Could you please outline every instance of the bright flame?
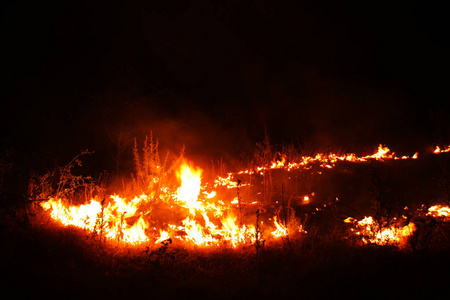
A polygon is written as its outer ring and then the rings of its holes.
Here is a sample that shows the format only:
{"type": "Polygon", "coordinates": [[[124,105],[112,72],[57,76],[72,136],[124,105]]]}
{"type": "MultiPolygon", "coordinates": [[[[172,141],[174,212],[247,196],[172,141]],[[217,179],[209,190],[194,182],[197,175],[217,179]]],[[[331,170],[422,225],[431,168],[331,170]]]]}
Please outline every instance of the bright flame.
{"type": "Polygon", "coordinates": [[[356,235],[361,236],[362,241],[367,244],[367,243],[371,243],[381,245],[395,244],[401,247],[405,247],[407,242],[408,237],[412,235],[416,228],[414,224],[410,223],[405,226],[398,228],[393,225],[389,227],[384,227],[379,224],[370,216],[366,217],[359,221],[350,217],[344,220],[344,222],[349,223],[353,223],[356,225],[356,229],[352,229],[356,235]]]}
{"type": "Polygon", "coordinates": [[[364,157],[367,158],[371,158],[379,160],[390,158],[394,158],[394,154],[388,154],[390,151],[391,150],[387,147],[383,147],[383,146],[381,143],[378,148],[378,150],[375,154],[368,156],[364,157]]]}
{"type": "Polygon", "coordinates": [[[438,146],[437,145],[434,151],[435,154],[444,153],[450,152],[450,145],[448,145],[448,146],[443,149],[442,149],[438,146]]]}
{"type": "Polygon", "coordinates": [[[42,207],[46,210],[51,210],[50,214],[53,219],[58,220],[65,225],[70,225],[78,227],[101,234],[110,239],[121,238],[122,241],[133,244],[144,242],[148,240],[145,231],[148,226],[146,222],[141,215],[130,227],[126,221],[127,218],[134,216],[135,208],[128,205],[137,201],[136,198],[128,204],[120,197],[115,195],[110,197],[114,201],[106,205],[101,202],[92,199],[89,204],[76,206],[67,206],[63,205],[62,200],[51,199],[42,203],[42,207]],[[129,208],[133,213],[130,214],[125,208],[129,208]]]}
{"type": "Polygon", "coordinates": [[[176,198],[178,201],[183,202],[185,206],[189,209],[190,213],[195,216],[195,210],[201,210],[202,208],[201,203],[197,200],[200,193],[201,183],[201,178],[202,170],[193,168],[189,166],[185,161],[182,165],[177,175],[181,181],[181,185],[177,191],[176,198]]]}
{"type": "Polygon", "coordinates": [[[278,217],[274,216],[274,224],[276,228],[276,230],[270,233],[275,237],[277,238],[281,237],[284,237],[288,235],[288,229],[282,225],[278,223],[277,218],[278,217]]]}
{"type": "Polygon", "coordinates": [[[157,244],[166,240],[170,238],[169,233],[166,231],[162,231],[161,229],[160,233],[160,237],[155,241],[155,244],[157,244]]]}
{"type": "Polygon", "coordinates": [[[442,217],[446,218],[450,217],[450,207],[446,206],[438,205],[436,205],[429,208],[428,211],[427,215],[435,217],[442,217]]]}
{"type": "MultiPolygon", "coordinates": [[[[66,226],[75,226],[118,243],[138,244],[148,242],[158,244],[170,238],[199,246],[230,245],[234,247],[244,244],[255,243],[257,234],[261,234],[260,229],[256,230],[253,221],[243,222],[244,210],[251,211],[260,205],[255,199],[243,197],[252,193],[239,193],[241,188],[253,186],[236,178],[240,175],[266,175],[268,170],[281,169],[287,172],[294,170],[321,170],[332,169],[339,162],[363,163],[372,160],[405,159],[417,159],[417,152],[411,157],[405,156],[397,157],[386,147],[380,144],[374,154],[361,156],[351,153],[342,155],[318,153],[312,156],[299,156],[294,159],[281,155],[279,160],[275,160],[268,164],[250,169],[227,174],[226,177],[217,176],[211,185],[206,184],[202,187],[202,170],[185,161],[181,163],[176,173],[178,180],[176,185],[159,186],[160,180],[156,177],[148,180],[158,184],[158,194],[154,191],[131,198],[126,198],[115,194],[104,200],[92,199],[85,205],[68,205],[66,200],[51,198],[40,205],[49,212],[51,217],[66,226]],[[163,219],[153,219],[157,216],[163,219]]],[[[353,232],[361,237],[364,243],[386,244],[391,243],[402,245],[415,229],[414,223],[410,223],[402,228],[384,227],[376,223],[371,216],[358,221],[348,217],[345,222],[354,224],[353,232]]],[[[273,216],[274,230],[267,234],[275,239],[288,236],[288,227],[292,232],[304,232],[301,227],[282,224],[273,216]]],[[[428,216],[450,218],[450,207],[438,206],[429,207],[428,216]]],[[[315,193],[311,193],[300,198],[301,203],[310,206],[315,198],[315,193]]],[[[442,149],[436,146],[435,153],[450,152],[450,145],[442,149]]]]}

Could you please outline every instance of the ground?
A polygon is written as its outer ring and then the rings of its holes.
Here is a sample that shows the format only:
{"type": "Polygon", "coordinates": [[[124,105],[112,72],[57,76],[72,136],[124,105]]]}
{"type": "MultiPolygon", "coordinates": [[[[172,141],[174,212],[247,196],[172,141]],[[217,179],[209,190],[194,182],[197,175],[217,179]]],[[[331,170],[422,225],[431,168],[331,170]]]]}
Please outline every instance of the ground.
{"type": "MultiPolygon", "coordinates": [[[[13,292],[15,296],[37,299],[86,298],[155,298],[172,299],[194,298],[235,299],[270,299],[282,297],[299,298],[430,298],[440,296],[450,277],[449,271],[450,227],[446,221],[416,223],[422,228],[415,244],[410,242],[406,247],[367,245],[356,242],[342,218],[349,216],[359,218],[373,210],[373,190],[383,191],[396,204],[393,208],[402,210],[405,204],[415,209],[424,204],[430,205],[437,201],[445,202],[445,191],[447,160],[430,155],[417,160],[364,164],[342,163],[314,178],[309,187],[317,192],[310,204],[293,206],[298,217],[304,220],[308,234],[281,240],[276,243],[268,243],[257,251],[253,245],[235,249],[228,247],[211,248],[187,247],[176,242],[148,250],[145,246],[120,248],[99,242],[98,238],[80,229],[61,226],[55,223],[41,210],[32,210],[29,204],[5,206],[2,210],[0,259],[3,290],[13,292]],[[319,211],[313,209],[338,196],[340,200],[319,211]]],[[[274,174],[273,181],[276,186],[278,175],[274,174]]]]}

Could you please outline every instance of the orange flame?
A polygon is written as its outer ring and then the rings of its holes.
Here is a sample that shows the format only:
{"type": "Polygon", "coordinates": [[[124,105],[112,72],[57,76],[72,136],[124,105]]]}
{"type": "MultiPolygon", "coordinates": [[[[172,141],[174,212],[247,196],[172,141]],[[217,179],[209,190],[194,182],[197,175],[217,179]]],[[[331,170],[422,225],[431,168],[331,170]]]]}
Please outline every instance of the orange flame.
{"type": "MultiPolygon", "coordinates": [[[[282,155],[280,160],[274,160],[271,164],[233,173],[228,173],[226,177],[217,176],[212,186],[202,185],[202,170],[184,160],[176,173],[180,183],[176,186],[167,186],[159,187],[160,193],[151,192],[134,197],[130,200],[115,194],[105,200],[91,199],[89,203],[81,205],[68,205],[64,199],[51,198],[41,204],[44,210],[49,211],[51,217],[66,226],[75,226],[97,234],[101,234],[108,239],[130,244],[137,244],[149,242],[157,244],[170,238],[201,246],[220,245],[226,243],[232,247],[255,242],[257,233],[254,224],[243,224],[241,216],[241,201],[235,195],[222,198],[214,188],[223,187],[231,190],[251,185],[234,179],[239,174],[264,174],[264,170],[282,169],[288,172],[295,169],[307,170],[315,166],[331,170],[339,161],[360,163],[370,160],[405,159],[417,159],[418,155],[397,157],[389,148],[380,144],[376,152],[370,155],[358,156],[352,153],[343,155],[319,153],[313,156],[301,156],[295,162],[282,155]],[[158,220],[151,219],[160,211],[153,204],[158,201],[164,204],[175,216],[162,221],[152,227],[158,220]]],[[[415,229],[415,225],[411,223],[401,228],[381,228],[370,216],[358,221],[352,218],[344,221],[355,224],[354,233],[361,236],[364,242],[381,244],[392,243],[402,244],[415,229]]],[[[303,232],[300,225],[299,229],[281,224],[273,217],[274,230],[268,234],[274,239],[288,236],[288,227],[294,232],[303,232]]],[[[428,216],[450,218],[450,207],[434,206],[428,210],[428,216]]],[[[314,192],[302,197],[302,204],[314,202],[314,192]]],[[[435,153],[450,152],[450,146],[443,149],[436,147],[435,153]]],[[[257,201],[249,200],[244,206],[257,205],[257,201]]]]}
{"type": "Polygon", "coordinates": [[[428,211],[427,215],[435,217],[439,217],[448,218],[450,217],[450,207],[446,206],[438,205],[436,205],[429,208],[428,211]]]}
{"type": "Polygon", "coordinates": [[[344,222],[349,223],[353,223],[356,225],[356,229],[351,229],[356,235],[361,236],[361,240],[366,244],[369,243],[381,245],[386,245],[390,244],[397,245],[400,247],[406,247],[408,237],[412,235],[416,229],[414,223],[410,223],[405,226],[398,228],[394,226],[387,227],[383,227],[379,224],[370,216],[366,217],[359,221],[350,217],[344,220],[344,222]]]}
{"type": "Polygon", "coordinates": [[[201,178],[202,170],[193,168],[189,166],[186,162],[183,162],[180,169],[177,173],[178,178],[181,180],[181,185],[177,191],[176,195],[176,199],[181,202],[182,202],[185,207],[189,209],[190,213],[195,216],[195,210],[202,210],[202,204],[198,201],[198,197],[200,193],[201,183],[201,178]]]}

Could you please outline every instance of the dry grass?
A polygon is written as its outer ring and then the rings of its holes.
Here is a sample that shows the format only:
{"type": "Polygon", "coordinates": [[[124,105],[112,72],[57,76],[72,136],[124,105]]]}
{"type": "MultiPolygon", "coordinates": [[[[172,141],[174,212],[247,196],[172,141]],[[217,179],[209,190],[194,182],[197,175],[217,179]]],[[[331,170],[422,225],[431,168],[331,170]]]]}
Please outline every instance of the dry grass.
{"type": "Polygon", "coordinates": [[[401,252],[391,247],[357,247],[333,234],[323,235],[317,230],[302,238],[292,238],[289,250],[281,243],[268,244],[256,253],[254,249],[221,247],[207,249],[199,247],[169,244],[164,251],[150,256],[144,247],[118,247],[106,244],[100,248],[94,238],[88,236],[80,229],[60,227],[54,224],[44,223],[34,229],[18,228],[2,231],[3,246],[1,246],[3,282],[18,295],[36,298],[76,298],[80,297],[97,298],[145,297],[182,298],[193,297],[223,299],[257,298],[266,299],[283,296],[300,298],[351,297],[362,296],[391,298],[418,295],[430,297],[438,295],[438,287],[449,279],[446,274],[438,273],[437,265],[443,269],[450,267],[448,252],[436,249],[424,252],[401,252]]]}
{"type": "MultiPolygon", "coordinates": [[[[426,158],[414,170],[402,168],[400,162],[384,165],[385,170],[374,169],[372,173],[362,167],[344,163],[339,167],[315,177],[294,172],[288,185],[285,176],[274,171],[263,184],[265,202],[271,211],[278,211],[279,219],[291,229],[302,225],[308,234],[293,234],[278,242],[269,239],[263,228],[257,228],[254,234],[260,237],[256,244],[233,248],[228,245],[207,248],[195,246],[175,240],[157,245],[150,243],[137,246],[125,245],[119,241],[99,243],[99,237],[80,229],[58,225],[36,206],[28,203],[0,211],[0,238],[2,242],[0,249],[2,281],[17,297],[38,298],[159,298],[270,299],[283,297],[298,298],[385,298],[432,297],[440,295],[443,286],[450,278],[447,271],[450,266],[450,225],[442,220],[433,220],[419,213],[412,216],[419,229],[410,241],[411,247],[405,252],[392,245],[386,246],[364,245],[349,232],[349,227],[341,221],[350,213],[359,218],[368,212],[375,212],[380,221],[392,219],[398,207],[411,206],[411,210],[422,204],[423,194],[445,203],[447,194],[433,193],[437,186],[423,174],[435,174],[432,158],[426,158]],[[296,196],[317,190],[313,204],[298,204],[296,196]],[[423,193],[417,193],[417,189],[424,189],[423,193]],[[340,202],[333,201],[337,195],[340,202]]],[[[163,184],[172,170],[167,159],[161,162],[158,150],[158,143],[151,135],[146,138],[140,150],[136,141],[133,152],[136,166],[133,184],[128,187],[130,193],[136,194],[158,188],[157,184],[163,184]]],[[[77,164],[77,157],[65,168],[56,170],[62,175],[62,182],[50,173],[36,181],[35,198],[61,193],[86,193],[87,187],[79,184],[79,178],[71,172],[77,164]]],[[[253,158],[265,160],[278,153],[267,137],[253,158]]],[[[282,147],[280,154],[292,159],[297,159],[301,152],[291,147],[282,147]]],[[[447,172],[441,171],[440,184],[446,181],[447,172]]],[[[250,197],[254,194],[240,191],[239,197],[250,197]]],[[[224,172],[223,162],[216,172],[224,172]]],[[[252,211],[257,225],[259,215],[252,211]]],[[[435,169],[444,167],[441,161],[435,169]]]]}

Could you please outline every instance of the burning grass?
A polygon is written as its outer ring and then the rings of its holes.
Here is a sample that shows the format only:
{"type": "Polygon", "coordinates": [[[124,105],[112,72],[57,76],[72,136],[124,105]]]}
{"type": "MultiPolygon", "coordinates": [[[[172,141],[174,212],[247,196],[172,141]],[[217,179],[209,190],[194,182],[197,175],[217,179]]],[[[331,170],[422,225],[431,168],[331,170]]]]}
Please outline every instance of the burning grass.
{"type": "Polygon", "coordinates": [[[448,252],[437,249],[431,252],[400,252],[390,247],[367,247],[352,246],[335,233],[321,234],[319,228],[311,229],[314,234],[290,239],[290,243],[267,244],[262,251],[256,252],[249,248],[211,247],[207,248],[193,245],[161,244],[151,252],[146,247],[129,245],[119,247],[110,243],[99,244],[97,239],[87,235],[82,229],[46,223],[44,227],[38,227],[32,235],[21,230],[2,235],[5,241],[2,251],[9,259],[2,269],[6,275],[3,281],[16,295],[38,298],[86,298],[161,297],[167,300],[192,297],[225,299],[234,298],[239,299],[255,297],[263,299],[270,299],[277,296],[317,298],[337,296],[342,297],[356,297],[364,294],[373,297],[384,297],[439,296],[440,288],[448,279],[447,273],[438,273],[437,266],[443,270],[450,267],[448,252]]]}
{"type": "MultiPolygon", "coordinates": [[[[316,194],[309,185],[309,193],[300,197],[303,201],[297,201],[298,181],[316,175],[320,175],[340,163],[362,164],[375,162],[383,164],[387,161],[418,159],[418,155],[397,157],[389,148],[380,145],[374,154],[359,156],[352,153],[343,155],[318,153],[314,156],[287,156],[283,153],[273,154],[268,140],[256,150],[253,168],[228,173],[226,177],[218,176],[204,183],[203,171],[180,155],[167,169],[167,157],[163,165],[159,157],[158,142],[147,136],[140,156],[136,141],[133,150],[137,170],[131,181],[132,187],[125,190],[134,192],[134,196],[126,197],[115,194],[107,196],[104,188],[95,188],[85,183],[93,178],[72,175],[70,171],[75,164],[80,165],[79,155],[63,168],[59,168],[60,179],[53,190],[47,174],[41,178],[40,185],[32,184],[31,194],[45,198],[39,205],[55,220],[67,226],[76,226],[95,236],[102,242],[115,243],[119,245],[146,245],[149,251],[161,243],[173,242],[186,247],[190,244],[202,247],[253,247],[258,251],[268,242],[276,240],[288,240],[293,236],[307,233],[303,223],[312,213],[298,217],[303,205],[312,207],[311,200],[316,194]],[[75,205],[71,200],[81,186],[86,196],[87,187],[97,192],[87,203],[75,205]],[[298,177],[291,181],[292,176],[298,177]]],[[[372,171],[372,200],[374,216],[365,216],[359,221],[349,216],[340,220],[355,225],[349,230],[365,244],[393,245],[404,249],[410,247],[409,241],[417,229],[411,217],[399,216],[398,207],[395,212],[392,197],[380,174],[372,171]]],[[[447,212],[448,207],[435,206],[427,213],[427,217],[435,217],[447,212]]],[[[335,204],[332,200],[314,208],[319,211],[335,204]]],[[[436,148],[435,154],[447,153],[436,148]]]]}
{"type": "Polygon", "coordinates": [[[447,155],[443,150],[428,155],[397,156],[381,144],[373,154],[317,154],[305,156],[292,152],[274,152],[267,144],[256,153],[251,165],[225,174],[212,174],[197,167],[181,154],[171,161],[167,158],[161,164],[156,141],[148,136],[142,150],[134,146],[136,169],[128,182],[118,189],[105,185],[104,176],[98,180],[72,174],[81,163],[79,155],[65,167],[36,178],[30,184],[31,205],[24,210],[22,225],[8,226],[9,230],[3,231],[3,256],[8,258],[3,268],[12,275],[6,281],[17,285],[22,276],[29,276],[26,282],[35,289],[57,285],[56,296],[63,296],[67,288],[76,288],[74,282],[82,282],[75,295],[88,297],[90,289],[98,289],[94,296],[113,297],[135,295],[169,298],[194,295],[221,298],[257,297],[264,298],[290,294],[306,296],[358,295],[383,284],[388,287],[403,285],[396,296],[414,295],[414,284],[420,283],[411,271],[431,273],[425,282],[432,287],[445,280],[435,277],[432,264],[439,262],[449,267],[447,252],[450,245],[449,209],[445,200],[436,190],[435,174],[429,180],[421,177],[430,167],[435,173],[441,169],[440,160],[433,160],[436,155],[447,155]],[[412,187],[423,189],[427,199],[414,191],[412,187]],[[417,166],[417,179],[411,179],[417,166]],[[403,182],[392,179],[405,178],[403,182]]]}

